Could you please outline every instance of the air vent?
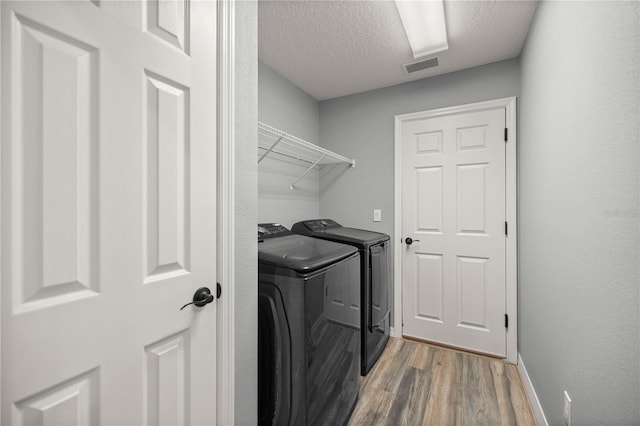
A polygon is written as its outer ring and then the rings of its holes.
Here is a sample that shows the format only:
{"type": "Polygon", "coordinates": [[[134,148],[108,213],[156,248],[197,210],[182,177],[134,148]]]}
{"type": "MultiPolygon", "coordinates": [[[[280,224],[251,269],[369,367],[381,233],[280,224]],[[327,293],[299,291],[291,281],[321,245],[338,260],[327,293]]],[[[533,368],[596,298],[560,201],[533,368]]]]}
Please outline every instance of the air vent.
{"type": "Polygon", "coordinates": [[[435,67],[439,65],[437,56],[436,58],[432,58],[411,63],[403,65],[403,69],[405,70],[405,73],[409,74],[429,68],[435,67]]]}

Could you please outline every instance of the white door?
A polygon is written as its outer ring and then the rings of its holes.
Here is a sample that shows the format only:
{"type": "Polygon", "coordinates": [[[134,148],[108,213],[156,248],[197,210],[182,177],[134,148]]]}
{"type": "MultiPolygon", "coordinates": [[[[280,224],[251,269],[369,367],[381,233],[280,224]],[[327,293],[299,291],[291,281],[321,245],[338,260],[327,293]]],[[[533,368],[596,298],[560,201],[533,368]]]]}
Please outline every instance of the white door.
{"type": "Polygon", "coordinates": [[[505,237],[505,108],[462,113],[403,121],[401,126],[402,162],[403,314],[403,335],[502,357],[506,356],[505,237]],[[413,244],[407,244],[406,238],[413,239],[413,244]]]}
{"type": "Polygon", "coordinates": [[[215,291],[216,240],[216,145],[216,2],[168,0],[132,1],[89,0],[85,1],[1,2],[2,116],[1,162],[2,267],[1,274],[2,330],[2,424],[74,425],[215,424],[216,415],[216,303],[179,310],[201,286],[215,291]]]}

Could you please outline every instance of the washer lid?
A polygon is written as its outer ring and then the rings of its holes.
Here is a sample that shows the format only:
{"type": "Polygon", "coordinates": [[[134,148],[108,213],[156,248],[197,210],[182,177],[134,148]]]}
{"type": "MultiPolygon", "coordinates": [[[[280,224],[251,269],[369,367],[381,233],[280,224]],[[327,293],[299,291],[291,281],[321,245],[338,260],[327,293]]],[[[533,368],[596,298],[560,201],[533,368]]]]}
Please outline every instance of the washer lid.
{"type": "Polygon", "coordinates": [[[338,228],[334,228],[326,229],[324,232],[331,240],[343,242],[351,244],[357,244],[372,245],[384,241],[389,240],[389,236],[383,233],[382,233],[354,228],[340,227],[338,228]]]}
{"type": "Polygon", "coordinates": [[[330,219],[317,219],[298,222],[292,226],[292,231],[299,234],[311,236],[363,247],[373,245],[388,240],[389,236],[383,233],[373,231],[344,227],[330,219]]]}
{"type": "Polygon", "coordinates": [[[302,273],[312,272],[332,264],[348,257],[358,252],[354,247],[329,241],[294,234],[280,237],[266,239],[258,244],[258,264],[264,264],[287,268],[302,273]]]}

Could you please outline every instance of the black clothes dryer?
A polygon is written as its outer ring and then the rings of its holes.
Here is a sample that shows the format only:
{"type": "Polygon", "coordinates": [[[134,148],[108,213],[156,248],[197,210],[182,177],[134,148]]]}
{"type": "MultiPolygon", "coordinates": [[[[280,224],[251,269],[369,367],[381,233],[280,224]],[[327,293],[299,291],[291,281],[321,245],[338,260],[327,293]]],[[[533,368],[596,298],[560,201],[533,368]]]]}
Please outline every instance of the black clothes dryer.
{"type": "Polygon", "coordinates": [[[292,231],[299,234],[342,243],[356,247],[360,253],[361,263],[361,375],[366,375],[376,362],[384,349],[389,338],[389,300],[388,296],[390,279],[388,266],[390,254],[390,239],[388,235],[381,233],[342,226],[331,219],[317,219],[298,222],[292,226],[292,231]]]}
{"type": "Polygon", "coordinates": [[[359,300],[360,265],[357,250],[350,246],[297,235],[278,224],[259,224],[258,229],[258,290],[259,295],[258,334],[258,425],[346,425],[357,401],[359,392],[360,334],[359,312],[353,309],[353,300],[359,300]],[[334,302],[341,299],[342,305],[334,302]]]}

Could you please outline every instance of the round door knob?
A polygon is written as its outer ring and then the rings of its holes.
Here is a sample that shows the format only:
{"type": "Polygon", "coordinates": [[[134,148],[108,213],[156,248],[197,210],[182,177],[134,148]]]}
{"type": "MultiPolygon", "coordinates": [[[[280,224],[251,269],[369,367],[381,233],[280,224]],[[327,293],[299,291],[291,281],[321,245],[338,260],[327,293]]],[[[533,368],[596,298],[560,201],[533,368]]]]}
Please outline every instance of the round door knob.
{"type": "Polygon", "coordinates": [[[179,310],[183,310],[186,307],[193,304],[198,307],[202,307],[214,301],[215,297],[212,295],[210,290],[206,287],[202,287],[195,291],[192,301],[182,306],[179,310]]]}
{"type": "Polygon", "coordinates": [[[407,245],[411,245],[414,241],[417,242],[421,241],[419,240],[415,240],[409,237],[408,236],[405,240],[405,242],[407,245]]]}

